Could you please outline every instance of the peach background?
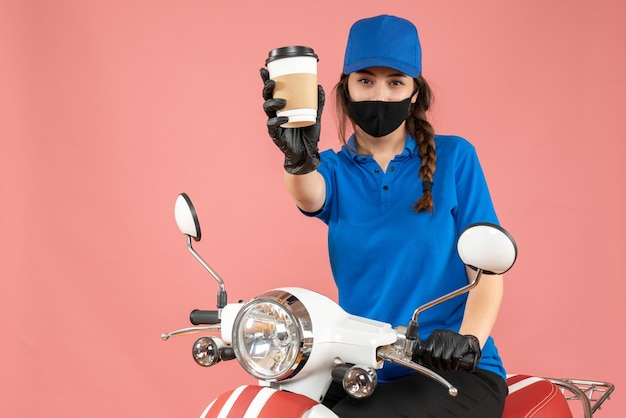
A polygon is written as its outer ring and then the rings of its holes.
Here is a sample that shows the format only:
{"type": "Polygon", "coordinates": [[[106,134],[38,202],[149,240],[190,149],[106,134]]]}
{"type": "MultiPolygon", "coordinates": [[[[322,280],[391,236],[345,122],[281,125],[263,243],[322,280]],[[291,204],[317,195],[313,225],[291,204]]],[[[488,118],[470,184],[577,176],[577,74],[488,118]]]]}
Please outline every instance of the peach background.
{"type": "MultiPolygon", "coordinates": [[[[313,46],[320,57],[320,82],[329,92],[339,75],[348,28],[355,19],[385,12],[404,16],[416,22],[422,36],[425,75],[437,94],[432,118],[438,132],[464,135],[477,146],[503,224],[516,236],[520,252],[517,266],[508,274],[506,296],[495,334],[509,371],[613,381],[619,387],[599,417],[618,417],[626,407],[624,244],[626,64],[626,4],[620,1],[396,1],[380,2],[319,0],[306,6],[281,2],[147,1],[0,0],[0,330],[0,415],[21,417],[196,416],[221,390],[249,380],[234,361],[208,370],[196,366],[189,355],[193,337],[161,342],[160,333],[186,325],[189,310],[214,306],[216,286],[187,253],[173,219],[173,201],[181,190],[190,193],[201,217],[205,239],[196,247],[225,279],[231,300],[246,299],[265,289],[281,285],[305,285],[335,296],[326,253],[324,224],[300,216],[282,188],[282,159],[265,134],[258,70],[270,48],[296,43],[313,46]]],[[[325,112],[322,148],[337,147],[332,112],[325,112]]]]}

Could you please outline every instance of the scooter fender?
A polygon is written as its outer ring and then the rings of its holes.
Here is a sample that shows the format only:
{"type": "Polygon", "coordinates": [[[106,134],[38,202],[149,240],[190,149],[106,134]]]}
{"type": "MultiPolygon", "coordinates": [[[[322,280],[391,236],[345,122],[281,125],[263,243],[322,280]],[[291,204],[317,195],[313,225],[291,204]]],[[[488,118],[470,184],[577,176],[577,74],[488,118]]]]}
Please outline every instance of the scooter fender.
{"type": "Polygon", "coordinates": [[[334,418],[338,417],[330,409],[306,396],[290,392],[282,391],[272,388],[254,385],[243,385],[224,393],[214,400],[203,412],[200,418],[245,418],[249,417],[268,418],[274,418],[279,416],[283,418],[334,418]]]}

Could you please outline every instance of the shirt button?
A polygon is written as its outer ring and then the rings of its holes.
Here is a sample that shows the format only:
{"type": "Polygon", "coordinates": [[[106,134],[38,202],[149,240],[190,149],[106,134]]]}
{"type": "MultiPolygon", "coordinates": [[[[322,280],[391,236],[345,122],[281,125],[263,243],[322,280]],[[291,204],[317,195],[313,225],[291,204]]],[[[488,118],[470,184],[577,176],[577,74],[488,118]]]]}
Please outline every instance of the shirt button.
{"type": "Polygon", "coordinates": [[[389,169],[389,170],[393,172],[395,169],[395,167],[394,166],[390,166],[389,169]]]}
{"type": "Polygon", "coordinates": [[[388,186],[386,184],[384,187],[383,185],[383,190],[388,190],[388,186]]]}
{"type": "Polygon", "coordinates": [[[374,171],[377,175],[379,173],[379,169],[375,169],[374,171]]]}

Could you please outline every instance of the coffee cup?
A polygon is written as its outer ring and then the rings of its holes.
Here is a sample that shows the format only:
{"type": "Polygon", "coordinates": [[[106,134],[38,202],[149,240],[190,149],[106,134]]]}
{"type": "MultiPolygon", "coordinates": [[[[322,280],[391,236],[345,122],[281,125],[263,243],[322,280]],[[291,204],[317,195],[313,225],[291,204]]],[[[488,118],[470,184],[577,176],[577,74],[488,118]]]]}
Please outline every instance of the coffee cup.
{"type": "Polygon", "coordinates": [[[288,117],[290,121],[280,126],[288,128],[306,127],[316,123],[318,102],[317,75],[317,66],[318,58],[312,48],[304,46],[287,46],[271,50],[266,62],[270,77],[275,83],[275,87],[273,97],[286,100],[286,106],[277,112],[277,116],[283,116],[288,117]]]}

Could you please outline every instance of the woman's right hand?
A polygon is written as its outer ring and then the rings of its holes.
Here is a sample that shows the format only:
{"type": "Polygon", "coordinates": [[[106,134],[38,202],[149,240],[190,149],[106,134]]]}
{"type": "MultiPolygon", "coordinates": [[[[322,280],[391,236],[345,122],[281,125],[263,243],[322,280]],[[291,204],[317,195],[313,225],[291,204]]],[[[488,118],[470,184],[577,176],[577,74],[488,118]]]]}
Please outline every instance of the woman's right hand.
{"type": "Polygon", "coordinates": [[[432,368],[447,370],[459,370],[474,371],[481,357],[481,352],[480,343],[476,337],[472,335],[462,335],[453,331],[447,330],[434,330],[427,339],[421,345],[415,355],[418,361],[422,362],[432,368]]]}
{"type": "Polygon", "coordinates": [[[267,125],[269,135],[273,141],[283,153],[285,157],[284,166],[286,173],[297,175],[310,173],[319,166],[320,160],[318,145],[321,128],[321,117],[325,99],[323,87],[318,85],[318,107],[316,124],[301,128],[284,128],[279,125],[289,122],[287,117],[278,117],[276,112],[286,106],[286,100],[279,98],[273,98],[275,83],[269,77],[269,73],[267,69],[261,67],[260,72],[264,85],[262,95],[265,101],[263,107],[268,118],[267,125]]]}

